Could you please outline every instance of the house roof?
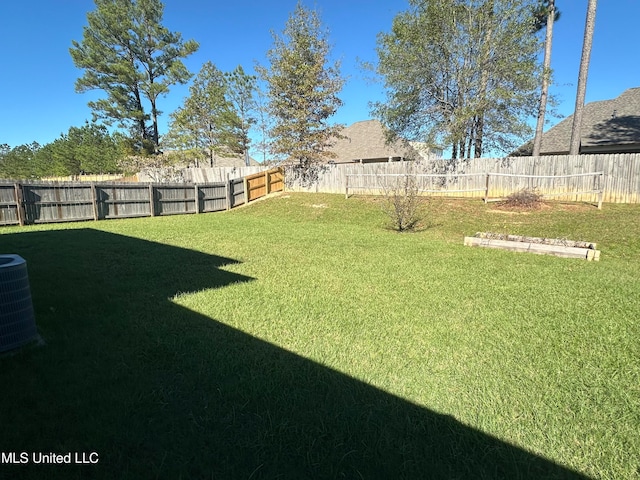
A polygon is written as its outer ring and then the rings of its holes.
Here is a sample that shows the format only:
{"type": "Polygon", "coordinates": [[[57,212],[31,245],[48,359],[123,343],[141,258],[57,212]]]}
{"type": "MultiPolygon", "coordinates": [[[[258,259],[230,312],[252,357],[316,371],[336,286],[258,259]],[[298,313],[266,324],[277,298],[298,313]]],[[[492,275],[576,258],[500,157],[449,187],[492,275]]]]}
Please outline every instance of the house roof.
{"type": "MultiPolygon", "coordinates": [[[[243,155],[230,156],[226,156],[214,155],[214,167],[245,167],[245,161],[243,155]]],[[[254,157],[249,156],[249,166],[259,166],[262,165],[253,158],[254,157]]],[[[200,162],[207,165],[208,159],[200,162]]]]}
{"type": "MultiPolygon", "coordinates": [[[[635,87],[627,90],[615,99],[591,102],[585,105],[581,131],[581,142],[580,153],[600,153],[640,152],[640,87],[635,87]]],[[[569,153],[573,115],[563,120],[542,135],[541,150],[541,155],[565,154],[569,153]]],[[[519,148],[519,154],[531,155],[532,141],[519,148]]]]}
{"type": "MultiPolygon", "coordinates": [[[[214,167],[244,167],[245,165],[244,155],[240,154],[235,154],[229,151],[228,152],[216,153],[215,151],[213,157],[214,167]]],[[[168,150],[164,150],[163,155],[176,156],[178,159],[178,163],[182,163],[186,166],[193,163],[194,161],[193,151],[168,150]]],[[[206,158],[199,158],[199,164],[204,167],[209,167],[209,161],[208,152],[206,158]]],[[[260,166],[262,163],[257,162],[253,157],[249,156],[249,166],[260,166]]]]}
{"type": "Polygon", "coordinates": [[[379,120],[366,120],[357,122],[343,129],[341,133],[345,138],[338,139],[331,149],[335,156],[331,161],[341,163],[363,160],[377,160],[393,158],[413,159],[418,157],[416,150],[407,142],[399,139],[387,144],[385,128],[379,120]]]}

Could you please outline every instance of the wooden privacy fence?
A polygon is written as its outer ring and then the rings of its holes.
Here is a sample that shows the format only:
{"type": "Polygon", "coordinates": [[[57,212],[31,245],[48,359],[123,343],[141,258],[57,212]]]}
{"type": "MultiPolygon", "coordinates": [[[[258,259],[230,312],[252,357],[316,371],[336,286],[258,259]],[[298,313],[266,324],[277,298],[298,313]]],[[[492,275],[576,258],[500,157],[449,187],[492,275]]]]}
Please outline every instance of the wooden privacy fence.
{"type": "Polygon", "coordinates": [[[251,201],[264,196],[272,192],[281,191],[284,189],[284,172],[280,169],[273,169],[244,177],[245,183],[245,190],[247,193],[247,201],[251,201]]]}
{"type": "Polygon", "coordinates": [[[419,174],[406,173],[402,174],[345,174],[345,198],[349,198],[349,190],[361,190],[368,194],[380,194],[393,188],[395,184],[408,176],[416,181],[416,190],[421,193],[444,194],[452,194],[482,192],[486,192],[486,186],[476,187],[472,181],[472,177],[486,177],[486,174],[419,174]]]}
{"type": "Polygon", "coordinates": [[[181,172],[185,183],[196,183],[200,184],[207,183],[212,183],[225,181],[230,178],[235,178],[244,177],[263,172],[269,168],[262,166],[252,166],[248,167],[245,166],[241,167],[201,167],[197,168],[191,167],[183,169],[181,172]]]}
{"type": "MultiPolygon", "coordinates": [[[[541,194],[554,194],[564,181],[567,187],[580,186],[574,192],[587,191],[591,193],[573,195],[565,198],[577,201],[594,201],[594,191],[602,191],[602,201],[614,203],[640,203],[640,153],[616,154],[565,155],[534,157],[485,158],[457,160],[435,159],[416,162],[408,161],[401,162],[361,164],[343,164],[327,165],[318,172],[318,181],[309,186],[295,181],[295,176],[287,175],[287,190],[345,194],[346,176],[349,175],[349,191],[358,186],[355,179],[357,175],[403,174],[408,173],[423,174],[448,175],[447,184],[451,190],[476,190],[455,193],[456,196],[469,197],[485,197],[487,171],[496,174],[512,174],[520,178],[500,178],[496,175],[490,176],[491,196],[502,197],[514,191],[518,184],[537,183],[541,194]],[[588,178],[594,172],[602,172],[599,188],[592,188],[588,183],[594,181],[594,177],[588,178]],[[554,191],[545,191],[545,185],[550,185],[555,183],[554,191]],[[505,188],[512,184],[511,191],[500,191],[502,184],[505,188]],[[586,178],[568,176],[588,174],[586,178]],[[525,176],[533,176],[540,178],[528,180],[525,176]],[[549,177],[546,181],[541,177],[549,177]]],[[[360,192],[367,190],[355,188],[360,192]]]]}
{"type": "MultiPolygon", "coordinates": [[[[0,225],[5,225],[64,222],[69,221],[92,220],[212,212],[230,209],[248,202],[247,179],[237,178],[222,182],[199,184],[110,183],[0,183],[0,225]]],[[[284,184],[282,171],[269,171],[268,176],[262,175],[268,182],[263,190],[270,192],[282,190],[284,184]]],[[[251,201],[267,194],[255,191],[252,195],[251,201]]]]}
{"type": "Polygon", "coordinates": [[[483,195],[484,203],[503,200],[512,193],[526,189],[535,191],[544,197],[562,197],[575,200],[587,194],[597,199],[598,209],[602,207],[603,192],[602,187],[603,172],[548,176],[498,173],[478,173],[420,174],[407,172],[402,174],[345,174],[345,198],[349,197],[350,190],[361,190],[368,194],[382,194],[393,190],[402,183],[402,178],[411,178],[415,183],[416,191],[423,194],[458,196],[470,195],[475,196],[483,195]]]}
{"type": "Polygon", "coordinates": [[[602,206],[604,192],[602,187],[603,183],[603,172],[591,172],[582,174],[560,175],[524,175],[501,173],[486,173],[486,191],[484,199],[485,203],[503,200],[512,193],[526,189],[535,191],[544,197],[561,197],[571,200],[583,199],[584,194],[592,197],[597,201],[597,205],[600,210],[602,206]]]}
{"type": "Polygon", "coordinates": [[[199,213],[225,210],[244,202],[243,182],[241,178],[227,183],[205,184],[206,185],[172,184],[112,183],[108,184],[50,183],[37,183],[6,185],[0,184],[0,195],[3,201],[0,205],[0,225],[20,224],[51,223],[86,220],[95,220],[192,213],[199,213]],[[241,194],[241,201],[237,201],[238,189],[241,194]]]}

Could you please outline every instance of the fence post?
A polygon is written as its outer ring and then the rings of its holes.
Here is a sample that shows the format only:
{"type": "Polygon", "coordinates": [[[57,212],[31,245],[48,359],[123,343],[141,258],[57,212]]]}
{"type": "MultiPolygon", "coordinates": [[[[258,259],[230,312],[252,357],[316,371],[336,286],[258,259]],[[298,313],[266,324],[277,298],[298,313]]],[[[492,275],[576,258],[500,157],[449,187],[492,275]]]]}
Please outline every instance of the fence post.
{"type": "Polygon", "coordinates": [[[91,188],[92,204],[94,221],[98,221],[98,212],[97,197],[96,186],[94,182],[91,182],[91,188]]]}
{"type": "Polygon", "coordinates": [[[194,194],[195,208],[195,212],[196,214],[200,213],[199,204],[199,189],[198,184],[194,184],[194,194]]]}
{"type": "Polygon", "coordinates": [[[20,227],[25,225],[25,211],[23,199],[22,186],[21,184],[15,183],[14,188],[16,204],[16,210],[19,223],[20,227]]]}
{"type": "Polygon", "coordinates": [[[281,175],[282,187],[282,192],[286,192],[286,169],[283,167],[278,167],[280,175],[281,175]]]}
{"type": "Polygon", "coordinates": [[[349,174],[345,174],[345,199],[348,199],[348,184],[349,174]]]}
{"type": "Polygon", "coordinates": [[[486,204],[488,203],[489,191],[489,182],[490,174],[488,173],[487,172],[486,177],[485,194],[484,203],[486,204]]]}
{"type": "Polygon", "coordinates": [[[603,174],[601,171],[598,176],[599,186],[598,184],[599,189],[598,198],[598,207],[596,207],[600,210],[602,209],[603,195],[603,174]]]}
{"type": "Polygon", "coordinates": [[[150,183],[149,185],[149,189],[150,209],[150,213],[151,217],[152,217],[156,216],[155,207],[155,202],[154,187],[152,183],[150,183]]]}
{"type": "Polygon", "coordinates": [[[232,199],[231,192],[232,188],[230,176],[230,173],[227,173],[226,176],[225,192],[226,202],[226,210],[230,210],[232,207],[232,199]]]}
{"type": "Polygon", "coordinates": [[[245,177],[243,177],[244,192],[244,196],[245,204],[246,206],[249,202],[249,198],[248,183],[246,175],[245,177]]]}
{"type": "Polygon", "coordinates": [[[56,206],[56,211],[59,219],[63,220],[62,219],[64,218],[62,208],[61,198],[60,194],[60,190],[61,186],[60,183],[56,182],[54,189],[55,199],[57,203],[56,206]]]}
{"type": "Polygon", "coordinates": [[[270,192],[270,188],[269,181],[270,179],[269,174],[269,170],[265,171],[265,191],[267,196],[270,192]]]}

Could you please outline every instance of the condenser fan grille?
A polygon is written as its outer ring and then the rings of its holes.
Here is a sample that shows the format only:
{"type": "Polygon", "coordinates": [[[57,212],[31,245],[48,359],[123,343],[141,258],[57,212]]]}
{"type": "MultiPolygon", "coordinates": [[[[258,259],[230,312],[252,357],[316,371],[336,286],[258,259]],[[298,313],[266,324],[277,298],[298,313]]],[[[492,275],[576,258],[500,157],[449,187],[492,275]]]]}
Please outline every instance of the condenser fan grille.
{"type": "Polygon", "coordinates": [[[36,327],[28,276],[26,261],[18,255],[0,255],[0,353],[18,348],[39,338],[36,327]]]}

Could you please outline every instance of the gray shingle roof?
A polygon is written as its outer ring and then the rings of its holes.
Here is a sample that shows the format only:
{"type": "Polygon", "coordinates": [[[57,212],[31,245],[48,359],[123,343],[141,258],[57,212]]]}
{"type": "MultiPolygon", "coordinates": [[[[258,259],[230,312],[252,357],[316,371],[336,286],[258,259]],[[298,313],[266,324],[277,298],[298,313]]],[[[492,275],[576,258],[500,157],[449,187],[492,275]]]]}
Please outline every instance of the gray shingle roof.
{"type": "Polygon", "coordinates": [[[348,127],[344,128],[341,133],[345,138],[339,139],[331,149],[336,156],[331,160],[337,163],[351,162],[361,160],[388,159],[391,157],[396,159],[400,158],[409,159],[417,158],[417,153],[409,143],[401,140],[397,140],[389,144],[386,142],[385,129],[381,122],[377,120],[366,120],[357,122],[348,127]]]}
{"type": "MultiPolygon", "coordinates": [[[[229,156],[224,156],[214,155],[214,167],[245,167],[245,162],[243,155],[229,156]]],[[[262,165],[256,161],[253,157],[249,156],[249,166],[257,166],[262,165]]],[[[205,165],[203,166],[208,166],[208,159],[200,162],[205,165]]]]}
{"type": "MultiPolygon", "coordinates": [[[[613,153],[635,151],[640,151],[640,86],[626,90],[616,99],[592,102],[585,105],[581,133],[581,146],[580,153],[613,153]]],[[[543,134],[541,145],[541,155],[568,154],[569,150],[573,116],[569,116],[543,134]]]]}

